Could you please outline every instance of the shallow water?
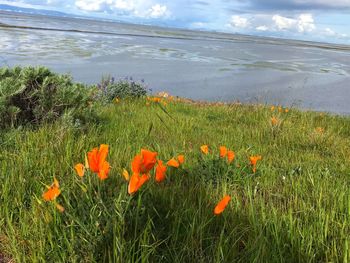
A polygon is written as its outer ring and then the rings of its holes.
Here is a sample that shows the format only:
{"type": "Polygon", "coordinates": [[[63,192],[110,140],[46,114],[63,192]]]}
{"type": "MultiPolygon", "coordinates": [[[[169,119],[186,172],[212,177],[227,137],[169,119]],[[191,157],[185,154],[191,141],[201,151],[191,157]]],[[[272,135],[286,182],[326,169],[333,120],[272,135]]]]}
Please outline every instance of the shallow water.
{"type": "Polygon", "coordinates": [[[0,65],[45,65],[58,72],[71,73],[75,80],[87,83],[97,83],[103,75],[109,74],[119,78],[130,76],[137,80],[144,79],[153,92],[166,90],[172,94],[202,100],[210,100],[270,103],[345,114],[350,114],[350,47],[316,43],[252,37],[217,33],[199,32],[122,24],[113,22],[63,18],[52,18],[4,12],[0,11],[0,22],[11,27],[0,26],[0,65]],[[60,30],[43,30],[43,28],[60,30]],[[32,28],[20,28],[23,26],[32,28]]]}

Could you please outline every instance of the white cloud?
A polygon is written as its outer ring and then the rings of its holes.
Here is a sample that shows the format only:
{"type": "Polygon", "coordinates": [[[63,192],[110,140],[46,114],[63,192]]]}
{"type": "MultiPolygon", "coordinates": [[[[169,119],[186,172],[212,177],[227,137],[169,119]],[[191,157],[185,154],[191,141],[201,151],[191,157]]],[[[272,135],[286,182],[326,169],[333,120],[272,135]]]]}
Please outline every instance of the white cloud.
{"type": "Polygon", "coordinates": [[[150,0],[75,0],[75,6],[79,9],[84,11],[97,12],[116,12],[121,11],[132,16],[143,18],[164,18],[169,17],[171,13],[167,6],[156,3],[150,0]]]}
{"type": "Polygon", "coordinates": [[[171,14],[170,13],[168,9],[167,6],[158,4],[154,5],[146,12],[146,17],[155,18],[167,17],[171,14]]]}
{"type": "Polygon", "coordinates": [[[118,9],[124,10],[128,10],[130,11],[136,8],[135,7],[135,6],[133,1],[117,0],[115,1],[114,2],[114,7],[118,9]]]}
{"type": "Polygon", "coordinates": [[[261,26],[257,26],[255,29],[258,31],[268,31],[269,29],[267,26],[263,25],[261,26]]]}
{"type": "Polygon", "coordinates": [[[279,30],[283,30],[298,31],[299,33],[310,32],[314,30],[316,28],[312,14],[307,13],[305,14],[301,14],[296,18],[290,18],[281,16],[277,14],[272,17],[273,22],[274,20],[275,27],[279,30]]]}
{"type": "Polygon", "coordinates": [[[294,27],[296,24],[296,20],[294,19],[289,18],[278,15],[274,15],[272,18],[272,19],[275,23],[276,27],[280,30],[290,29],[294,27]]]}
{"type": "Polygon", "coordinates": [[[310,32],[314,30],[315,28],[314,20],[312,14],[300,14],[298,18],[298,31],[301,32],[310,32]]]}
{"type": "Polygon", "coordinates": [[[249,27],[250,24],[247,18],[242,17],[237,15],[233,15],[231,18],[230,23],[231,26],[235,28],[245,28],[249,27]]]}
{"type": "Polygon", "coordinates": [[[322,34],[327,37],[343,38],[347,38],[348,36],[347,34],[341,33],[336,32],[328,27],[326,28],[322,31],[322,34]]]}
{"type": "Polygon", "coordinates": [[[106,5],[111,4],[112,1],[108,0],[79,0],[75,2],[76,7],[84,11],[88,11],[99,12],[104,11],[106,5]]]}

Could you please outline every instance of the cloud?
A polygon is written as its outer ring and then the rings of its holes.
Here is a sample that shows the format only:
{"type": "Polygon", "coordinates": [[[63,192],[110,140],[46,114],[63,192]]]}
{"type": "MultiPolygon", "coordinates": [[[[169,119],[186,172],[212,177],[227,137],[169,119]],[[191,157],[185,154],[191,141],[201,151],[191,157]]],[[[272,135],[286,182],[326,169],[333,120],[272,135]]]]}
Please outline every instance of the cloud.
{"type": "Polygon", "coordinates": [[[255,8],[261,10],[311,10],[322,9],[326,10],[333,9],[350,9],[350,0],[331,0],[333,1],[325,0],[246,0],[245,2],[250,5],[253,9],[255,8]]]}
{"type": "Polygon", "coordinates": [[[167,7],[168,6],[157,4],[151,7],[146,14],[146,17],[155,18],[167,17],[170,16],[170,12],[167,7]]]}
{"type": "Polygon", "coordinates": [[[277,15],[273,15],[272,20],[274,21],[275,25],[278,30],[289,30],[293,31],[296,30],[300,33],[313,31],[316,27],[314,23],[314,20],[312,14],[301,14],[296,18],[292,18],[284,17],[280,15],[276,14],[277,15]]]}
{"type": "Polygon", "coordinates": [[[328,27],[324,29],[322,33],[323,33],[324,36],[329,37],[343,38],[347,38],[348,36],[347,34],[341,33],[336,32],[328,27]]]}
{"type": "Polygon", "coordinates": [[[259,26],[258,25],[255,29],[258,31],[268,31],[269,29],[267,26],[263,25],[259,26]]]}
{"type": "Polygon", "coordinates": [[[158,3],[152,3],[152,1],[146,0],[75,0],[75,6],[79,9],[83,11],[94,12],[100,12],[115,13],[121,15],[127,15],[136,17],[141,18],[149,18],[153,19],[166,18],[170,16],[171,12],[166,5],[162,5],[158,3]]]}
{"type": "Polygon", "coordinates": [[[272,18],[275,24],[279,31],[280,30],[290,29],[296,25],[296,20],[294,19],[289,18],[278,15],[274,15],[272,18]]]}
{"type": "Polygon", "coordinates": [[[229,24],[234,28],[245,28],[249,27],[250,24],[247,18],[236,15],[232,15],[229,24]]]}
{"type": "Polygon", "coordinates": [[[105,10],[108,6],[110,1],[100,0],[79,0],[75,2],[76,7],[81,10],[86,11],[98,12],[105,11],[105,10]]]}
{"type": "Polygon", "coordinates": [[[254,32],[281,32],[302,33],[302,34],[311,32],[315,30],[316,28],[314,20],[313,15],[309,13],[304,13],[296,15],[297,16],[288,17],[277,14],[268,14],[262,13],[260,14],[254,14],[242,16],[234,15],[231,16],[228,24],[232,29],[237,30],[241,29],[248,30],[249,33],[254,32]]]}

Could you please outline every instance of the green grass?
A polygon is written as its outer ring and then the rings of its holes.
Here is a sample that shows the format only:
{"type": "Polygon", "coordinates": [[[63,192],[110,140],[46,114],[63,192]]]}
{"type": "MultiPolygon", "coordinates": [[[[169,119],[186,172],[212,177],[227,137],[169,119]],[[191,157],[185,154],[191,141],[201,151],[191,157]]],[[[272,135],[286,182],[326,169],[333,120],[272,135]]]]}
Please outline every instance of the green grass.
{"type": "Polygon", "coordinates": [[[272,113],[269,108],[257,105],[198,105],[179,102],[167,104],[165,113],[157,104],[146,106],[145,100],[128,100],[100,108],[101,122],[86,129],[64,125],[60,122],[42,126],[35,130],[23,128],[9,131],[0,135],[0,262],[8,260],[15,262],[350,262],[350,118],[334,116],[291,110],[287,113],[272,113]],[[130,161],[142,148],[158,151],[160,159],[167,160],[178,154],[185,154],[187,160],[181,169],[169,169],[166,182],[158,184],[152,179],[133,196],[127,195],[127,183],[121,176],[122,168],[130,169],[130,161]],[[109,144],[110,150],[107,159],[112,167],[108,180],[99,181],[96,175],[88,174],[82,179],[75,174],[73,167],[77,162],[83,162],[85,153],[103,143],[109,144]],[[43,201],[41,195],[52,182],[54,176],[60,181],[62,193],[56,201],[66,208],[64,213],[60,213],[52,203],[43,201]],[[236,160],[230,165],[218,157],[218,147],[223,144],[236,152],[236,160]],[[215,204],[227,193],[233,198],[221,216],[212,215],[215,204]],[[248,157],[257,154],[263,155],[255,174],[251,172],[248,157]],[[203,144],[208,144],[212,153],[204,157],[198,148],[203,144]],[[272,128],[270,121],[273,114],[283,121],[278,127],[272,128]],[[325,132],[315,132],[316,127],[323,127],[325,132]]]}

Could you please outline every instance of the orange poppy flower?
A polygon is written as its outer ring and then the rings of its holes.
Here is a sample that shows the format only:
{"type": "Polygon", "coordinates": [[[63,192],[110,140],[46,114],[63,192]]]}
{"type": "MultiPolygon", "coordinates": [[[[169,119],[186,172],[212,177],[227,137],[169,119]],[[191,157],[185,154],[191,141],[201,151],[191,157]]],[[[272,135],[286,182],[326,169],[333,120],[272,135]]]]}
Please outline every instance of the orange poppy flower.
{"type": "Polygon", "coordinates": [[[272,117],[271,119],[271,123],[274,127],[275,126],[279,123],[279,121],[276,117],[272,117]]]}
{"type": "Polygon", "coordinates": [[[79,163],[74,166],[74,167],[77,173],[80,177],[83,177],[85,172],[85,166],[83,164],[79,163]]]}
{"type": "Polygon", "coordinates": [[[228,162],[230,163],[234,160],[235,156],[235,155],[234,151],[230,150],[228,150],[227,154],[228,162]]]}
{"type": "Polygon", "coordinates": [[[142,149],[141,150],[141,154],[136,155],[133,160],[132,163],[132,169],[133,173],[141,174],[145,174],[152,170],[156,162],[157,152],[153,152],[148,150],[142,149]]]}
{"type": "Polygon", "coordinates": [[[275,110],[275,107],[273,106],[271,106],[270,110],[273,111],[275,110]]]}
{"type": "Polygon", "coordinates": [[[207,154],[209,153],[209,149],[208,145],[202,145],[200,148],[202,152],[202,153],[207,154]]]}
{"type": "Polygon", "coordinates": [[[133,194],[139,190],[143,184],[149,180],[150,178],[150,176],[146,174],[143,174],[141,177],[139,174],[135,173],[131,176],[128,187],[128,192],[129,194],[133,194]]]}
{"type": "Polygon", "coordinates": [[[108,150],[109,146],[105,144],[101,144],[99,149],[95,148],[89,152],[88,153],[88,164],[91,171],[98,174],[98,177],[102,180],[106,179],[110,170],[110,166],[108,162],[107,163],[106,158],[108,154],[108,150]]]}
{"type": "Polygon", "coordinates": [[[63,213],[65,210],[65,208],[61,205],[57,203],[56,202],[56,207],[59,211],[59,212],[63,213]]]}
{"type": "Polygon", "coordinates": [[[110,166],[108,162],[106,161],[104,161],[104,162],[100,168],[98,174],[98,176],[100,180],[104,180],[108,178],[108,174],[110,170],[110,166]]]}
{"type": "Polygon", "coordinates": [[[248,159],[250,159],[250,163],[253,167],[253,171],[255,174],[256,170],[256,165],[257,161],[262,159],[263,158],[259,155],[257,156],[252,156],[248,159]]]}
{"type": "Polygon", "coordinates": [[[185,156],[183,155],[179,155],[178,154],[177,159],[180,165],[184,163],[185,159],[185,156]]]}
{"type": "Polygon", "coordinates": [[[214,214],[217,215],[221,214],[225,209],[231,199],[232,198],[228,195],[226,195],[216,206],[214,210],[214,214]]]}
{"type": "Polygon", "coordinates": [[[173,167],[177,168],[181,165],[180,164],[175,158],[170,159],[167,163],[167,165],[173,167]]]}
{"type": "Polygon", "coordinates": [[[285,110],[285,113],[288,113],[289,111],[289,109],[287,107],[285,110]]]}
{"type": "Polygon", "coordinates": [[[89,152],[88,153],[88,158],[89,166],[92,172],[97,173],[99,172],[101,165],[102,167],[108,154],[108,150],[109,146],[105,144],[101,144],[99,149],[97,148],[95,148],[89,152]]]}
{"type": "Polygon", "coordinates": [[[220,154],[220,157],[223,158],[227,156],[227,148],[224,146],[220,146],[219,150],[220,154]]]}
{"type": "Polygon", "coordinates": [[[320,127],[316,127],[318,128],[315,128],[316,133],[321,134],[325,133],[324,132],[324,128],[320,127]]]}
{"type": "Polygon", "coordinates": [[[61,192],[59,188],[59,183],[55,177],[54,179],[54,183],[50,186],[46,192],[44,192],[42,196],[45,201],[52,201],[56,199],[60,194],[61,192]]]}
{"type": "Polygon", "coordinates": [[[155,178],[156,182],[161,182],[166,179],[165,178],[167,167],[167,166],[162,164],[164,163],[160,160],[157,161],[158,164],[156,168],[155,175],[156,173],[155,178]]]}

